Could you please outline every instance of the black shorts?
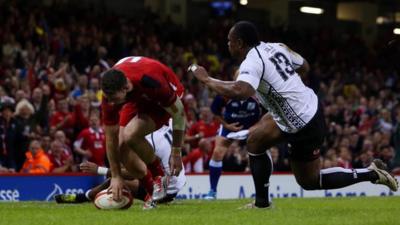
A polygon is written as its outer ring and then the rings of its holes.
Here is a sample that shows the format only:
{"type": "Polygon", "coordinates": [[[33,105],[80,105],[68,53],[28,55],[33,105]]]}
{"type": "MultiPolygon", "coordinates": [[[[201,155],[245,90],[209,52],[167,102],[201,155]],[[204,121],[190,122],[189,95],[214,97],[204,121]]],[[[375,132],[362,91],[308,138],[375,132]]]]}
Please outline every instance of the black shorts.
{"type": "Polygon", "coordinates": [[[312,161],[320,157],[320,149],[322,145],[327,134],[327,128],[322,108],[322,107],[319,103],[317,111],[313,118],[309,122],[307,125],[295,133],[291,133],[283,132],[284,139],[289,143],[289,157],[293,160],[298,161],[302,161],[306,162],[308,161],[312,161]]]}

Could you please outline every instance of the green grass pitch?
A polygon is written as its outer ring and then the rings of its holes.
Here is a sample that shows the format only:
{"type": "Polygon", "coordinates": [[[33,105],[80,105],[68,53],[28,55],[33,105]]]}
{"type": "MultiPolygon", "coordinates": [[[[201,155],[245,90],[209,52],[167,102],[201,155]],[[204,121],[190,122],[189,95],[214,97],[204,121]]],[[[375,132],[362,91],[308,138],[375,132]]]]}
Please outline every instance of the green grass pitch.
{"type": "Polygon", "coordinates": [[[153,225],[185,225],[198,224],[221,225],[241,225],[248,224],[255,225],[260,224],[264,225],[273,224],[280,225],[284,224],[297,225],[312,225],[316,224],[327,225],[335,224],[340,225],[353,224],[368,225],[389,225],[400,224],[400,197],[358,197],[356,198],[330,198],[274,199],[274,208],[269,210],[258,209],[246,210],[238,210],[239,207],[251,201],[247,199],[241,200],[220,200],[216,201],[188,200],[177,201],[170,205],[160,205],[156,210],[146,211],[141,210],[142,201],[135,201],[133,206],[127,210],[104,211],[96,209],[93,204],[67,205],[57,205],[56,203],[34,202],[0,203],[0,225],[27,225],[31,224],[44,225],[50,224],[59,225],[75,225],[79,224],[102,225],[148,224],[153,225]]]}

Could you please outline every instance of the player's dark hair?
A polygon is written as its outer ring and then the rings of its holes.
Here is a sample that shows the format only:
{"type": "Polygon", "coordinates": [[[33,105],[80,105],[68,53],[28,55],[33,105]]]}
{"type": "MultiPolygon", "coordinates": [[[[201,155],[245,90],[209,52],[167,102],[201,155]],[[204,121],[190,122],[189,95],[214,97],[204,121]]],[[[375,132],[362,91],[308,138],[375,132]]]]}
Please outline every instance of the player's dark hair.
{"type": "Polygon", "coordinates": [[[110,95],[114,94],[119,91],[120,91],[126,86],[127,82],[127,80],[125,76],[121,71],[113,69],[109,70],[103,74],[103,76],[101,80],[101,86],[102,90],[106,95],[110,95]]]}
{"type": "Polygon", "coordinates": [[[259,35],[256,27],[253,23],[246,21],[238,21],[233,27],[233,34],[237,39],[241,39],[244,43],[246,45],[249,47],[253,47],[258,45],[260,44],[259,35]]]}

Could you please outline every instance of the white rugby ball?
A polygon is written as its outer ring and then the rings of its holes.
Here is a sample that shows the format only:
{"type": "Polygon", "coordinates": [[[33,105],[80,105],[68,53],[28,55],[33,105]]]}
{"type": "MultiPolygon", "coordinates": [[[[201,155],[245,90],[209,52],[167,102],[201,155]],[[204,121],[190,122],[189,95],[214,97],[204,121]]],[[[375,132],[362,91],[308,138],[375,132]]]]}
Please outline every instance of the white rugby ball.
{"type": "Polygon", "coordinates": [[[114,201],[112,197],[112,193],[108,194],[107,190],[103,190],[97,194],[94,201],[94,205],[99,209],[109,210],[112,209],[127,209],[131,206],[133,202],[133,198],[129,191],[124,189],[123,188],[121,199],[120,201],[114,201]]]}

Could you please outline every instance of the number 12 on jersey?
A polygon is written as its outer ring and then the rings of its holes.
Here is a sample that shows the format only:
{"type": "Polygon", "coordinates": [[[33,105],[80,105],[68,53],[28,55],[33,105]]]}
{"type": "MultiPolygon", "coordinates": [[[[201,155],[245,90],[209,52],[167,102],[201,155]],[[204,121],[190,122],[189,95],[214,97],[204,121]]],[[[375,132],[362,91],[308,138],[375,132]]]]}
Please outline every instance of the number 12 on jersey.
{"type": "Polygon", "coordinates": [[[278,52],[268,59],[274,64],[277,71],[280,75],[285,82],[289,77],[295,73],[295,71],[291,63],[288,59],[283,53],[279,52],[278,52]]]}

